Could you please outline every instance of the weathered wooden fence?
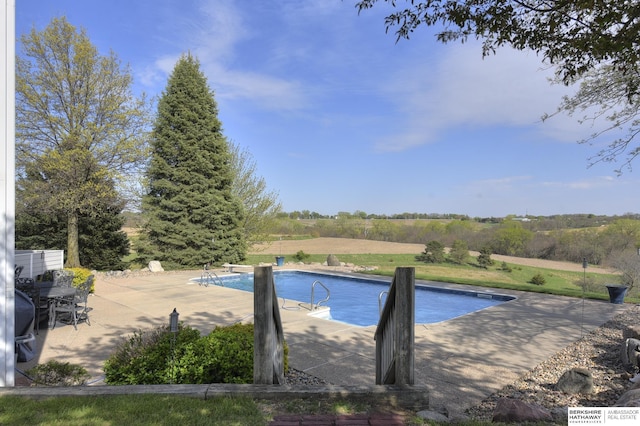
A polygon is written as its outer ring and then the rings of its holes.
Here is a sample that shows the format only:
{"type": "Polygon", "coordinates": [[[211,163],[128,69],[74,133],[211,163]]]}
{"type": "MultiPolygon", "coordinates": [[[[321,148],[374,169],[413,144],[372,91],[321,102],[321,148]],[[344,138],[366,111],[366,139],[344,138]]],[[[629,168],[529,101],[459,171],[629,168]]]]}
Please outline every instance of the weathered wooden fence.
{"type": "Polygon", "coordinates": [[[254,384],[284,384],[284,337],[273,276],[272,266],[254,267],[254,384]]]}
{"type": "Polygon", "coordinates": [[[376,341],[376,384],[414,385],[414,377],[415,301],[415,269],[411,267],[401,267],[396,269],[394,277],[374,337],[376,341]]]}

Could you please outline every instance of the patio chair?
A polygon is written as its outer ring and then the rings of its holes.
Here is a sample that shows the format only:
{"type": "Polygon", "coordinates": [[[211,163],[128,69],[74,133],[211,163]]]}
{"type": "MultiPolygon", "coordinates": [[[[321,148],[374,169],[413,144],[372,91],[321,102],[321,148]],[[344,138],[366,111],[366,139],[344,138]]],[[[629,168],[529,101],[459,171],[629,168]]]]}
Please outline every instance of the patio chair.
{"type": "Polygon", "coordinates": [[[63,270],[55,270],[53,273],[53,285],[59,287],[70,287],[73,285],[73,281],[74,275],[73,271],[63,270]]]}
{"type": "MultiPolygon", "coordinates": [[[[93,309],[88,306],[88,297],[95,277],[91,274],[76,290],[75,296],[73,298],[57,300],[54,309],[57,317],[62,313],[61,321],[66,316],[68,321],[73,324],[75,329],[77,330],[77,323],[84,320],[89,325],[91,326],[88,313],[93,309]]],[[[55,324],[53,326],[55,329],[55,324]]]]}
{"type": "Polygon", "coordinates": [[[16,278],[15,281],[15,287],[17,290],[24,291],[22,290],[26,288],[26,289],[30,288],[35,287],[35,283],[33,279],[29,278],[16,278]]]}
{"type": "Polygon", "coordinates": [[[36,334],[39,334],[39,327],[41,322],[48,317],[49,307],[48,301],[46,298],[42,298],[40,294],[40,288],[36,286],[33,280],[29,278],[20,278],[21,284],[16,283],[16,288],[26,294],[30,298],[34,305],[35,311],[34,329],[36,334]]]}

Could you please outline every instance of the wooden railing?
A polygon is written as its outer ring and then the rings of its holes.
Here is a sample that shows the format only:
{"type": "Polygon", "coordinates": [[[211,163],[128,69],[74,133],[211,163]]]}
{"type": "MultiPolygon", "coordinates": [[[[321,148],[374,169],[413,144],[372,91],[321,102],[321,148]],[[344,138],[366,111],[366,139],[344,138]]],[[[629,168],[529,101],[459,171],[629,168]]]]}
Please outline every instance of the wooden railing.
{"type": "Polygon", "coordinates": [[[273,276],[272,266],[254,267],[254,375],[254,384],[284,384],[284,337],[273,276]]]}
{"type": "Polygon", "coordinates": [[[414,379],[415,295],[415,269],[409,267],[397,268],[375,333],[376,347],[376,384],[414,385],[414,379]]]}

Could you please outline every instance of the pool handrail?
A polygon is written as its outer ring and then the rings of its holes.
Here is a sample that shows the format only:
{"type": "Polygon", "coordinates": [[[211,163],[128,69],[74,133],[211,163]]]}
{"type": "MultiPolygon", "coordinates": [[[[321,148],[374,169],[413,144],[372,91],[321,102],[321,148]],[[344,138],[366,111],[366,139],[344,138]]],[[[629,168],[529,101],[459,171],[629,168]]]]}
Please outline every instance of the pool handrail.
{"type": "Polygon", "coordinates": [[[383,306],[382,299],[385,294],[386,294],[388,298],[389,291],[385,290],[384,290],[379,293],[378,298],[379,312],[379,316],[382,316],[383,306]]]}
{"type": "Polygon", "coordinates": [[[201,278],[199,284],[202,286],[208,287],[210,283],[224,287],[224,283],[223,282],[220,278],[214,271],[210,271],[205,269],[201,275],[201,278]]]}
{"type": "Polygon", "coordinates": [[[315,280],[312,284],[311,288],[311,292],[310,309],[312,311],[320,307],[320,305],[327,302],[330,298],[330,291],[321,281],[317,280],[315,280]],[[321,300],[316,304],[314,306],[314,293],[316,284],[318,284],[322,287],[324,288],[327,293],[327,294],[326,298],[321,300]]]}

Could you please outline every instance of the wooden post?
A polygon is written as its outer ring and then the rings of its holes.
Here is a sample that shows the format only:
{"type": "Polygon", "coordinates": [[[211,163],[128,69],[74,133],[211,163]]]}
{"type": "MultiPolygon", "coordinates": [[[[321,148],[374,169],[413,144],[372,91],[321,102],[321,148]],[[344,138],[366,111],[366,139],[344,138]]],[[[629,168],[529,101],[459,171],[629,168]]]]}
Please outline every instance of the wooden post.
{"type": "Polygon", "coordinates": [[[284,384],[284,342],[281,321],[277,304],[277,298],[273,278],[273,271],[271,266],[254,268],[254,371],[254,384],[284,384]]]}
{"type": "Polygon", "coordinates": [[[411,267],[402,267],[396,269],[395,275],[396,287],[396,307],[395,311],[396,317],[395,347],[396,355],[396,362],[395,385],[414,385],[415,335],[415,268],[411,267]]]}

